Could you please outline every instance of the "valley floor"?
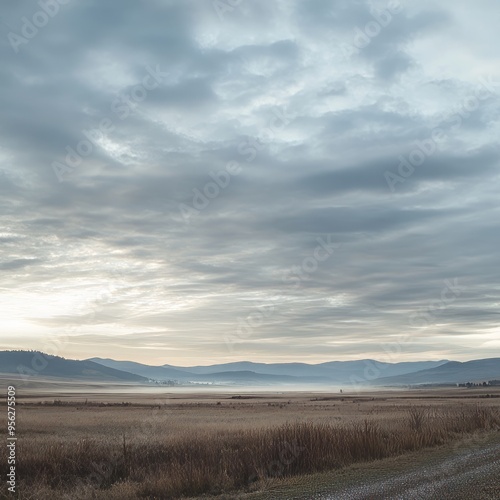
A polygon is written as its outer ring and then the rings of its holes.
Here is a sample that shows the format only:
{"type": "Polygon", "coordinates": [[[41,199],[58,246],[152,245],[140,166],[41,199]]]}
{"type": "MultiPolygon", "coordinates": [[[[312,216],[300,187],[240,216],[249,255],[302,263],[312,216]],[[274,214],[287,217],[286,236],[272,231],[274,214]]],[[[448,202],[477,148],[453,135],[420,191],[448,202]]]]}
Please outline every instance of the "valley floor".
{"type": "MultiPolygon", "coordinates": [[[[376,495],[385,488],[394,492],[394,498],[415,498],[427,488],[456,485],[464,490],[471,488],[485,496],[467,498],[494,498],[493,481],[498,473],[498,449],[500,422],[500,388],[455,388],[363,393],[225,393],[203,392],[184,394],[166,389],[153,394],[141,394],[137,385],[115,391],[111,386],[84,386],[50,382],[19,388],[17,392],[17,443],[18,491],[20,499],[79,498],[114,499],[151,498],[245,498],[259,500],[274,498],[315,498],[319,500],[334,498],[390,498],[376,495]],[[472,473],[465,483],[453,477],[459,466],[472,473]],[[438,466],[425,469],[425,462],[432,456],[438,466]],[[478,489],[476,478],[482,478],[483,490],[478,489]]],[[[8,492],[4,481],[0,486],[0,497],[8,492]]],[[[0,411],[6,413],[6,405],[2,402],[0,411]]]]}

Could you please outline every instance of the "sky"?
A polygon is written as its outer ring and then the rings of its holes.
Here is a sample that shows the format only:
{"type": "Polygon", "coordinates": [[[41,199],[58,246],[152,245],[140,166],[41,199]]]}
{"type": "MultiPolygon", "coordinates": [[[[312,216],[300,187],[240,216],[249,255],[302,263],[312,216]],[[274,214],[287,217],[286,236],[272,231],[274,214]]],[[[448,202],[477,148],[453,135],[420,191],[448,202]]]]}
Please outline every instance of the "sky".
{"type": "Polygon", "coordinates": [[[260,362],[318,362],[370,358],[388,362],[449,359],[464,360],[500,356],[499,175],[500,66],[498,62],[498,0],[389,1],[317,0],[157,0],[143,1],[9,0],[1,11],[0,26],[0,349],[33,349],[77,359],[97,356],[155,364],[200,365],[245,360],[260,362]]]}

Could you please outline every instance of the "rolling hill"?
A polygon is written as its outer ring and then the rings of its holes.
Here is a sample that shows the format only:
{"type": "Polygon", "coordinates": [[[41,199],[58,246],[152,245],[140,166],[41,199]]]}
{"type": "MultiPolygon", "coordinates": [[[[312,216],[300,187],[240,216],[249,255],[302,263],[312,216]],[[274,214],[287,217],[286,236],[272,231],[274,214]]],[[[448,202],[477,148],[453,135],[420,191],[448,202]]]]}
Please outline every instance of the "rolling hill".
{"type": "Polygon", "coordinates": [[[372,360],[335,361],[318,364],[296,363],[267,363],[238,362],[206,366],[180,367],[169,365],[154,366],[128,361],[118,361],[111,359],[93,358],[82,361],[47,355],[36,351],[0,351],[0,374],[17,374],[26,373],[40,376],[93,381],[113,381],[146,383],[150,379],[161,381],[176,380],[182,384],[197,383],[243,385],[304,385],[345,386],[351,384],[366,386],[397,386],[427,384],[453,384],[471,382],[481,382],[500,378],[500,358],[494,358],[464,362],[444,361],[385,363],[372,360]]]}
{"type": "Polygon", "coordinates": [[[241,383],[246,379],[248,383],[268,381],[270,383],[290,383],[294,382],[302,384],[343,384],[350,383],[352,377],[365,380],[367,371],[376,369],[379,377],[401,375],[439,366],[448,361],[385,363],[372,360],[336,361],[319,364],[295,363],[257,363],[245,361],[206,366],[180,367],[171,365],[153,366],[127,361],[116,361],[111,359],[91,358],[91,361],[113,368],[122,370],[158,380],[172,380],[198,382],[206,382],[223,381],[237,383],[241,383]]]}
{"type": "Polygon", "coordinates": [[[90,358],[88,361],[94,362],[101,365],[118,370],[126,371],[140,376],[157,380],[186,380],[196,376],[196,374],[176,367],[160,366],[152,366],[135,362],[127,361],[118,361],[107,358],[90,358]]]}
{"type": "Polygon", "coordinates": [[[165,367],[174,368],[180,370],[185,370],[191,373],[200,374],[209,374],[218,372],[239,371],[249,370],[258,373],[262,373],[276,375],[280,375],[328,377],[330,378],[348,380],[351,375],[359,375],[363,374],[367,367],[375,367],[386,376],[405,374],[436,367],[447,362],[447,360],[436,361],[418,362],[389,363],[366,359],[367,360],[344,361],[335,361],[318,364],[296,363],[255,363],[246,361],[242,362],[237,362],[207,366],[198,366],[182,368],[169,365],[162,365],[165,367]]]}
{"type": "Polygon", "coordinates": [[[476,360],[465,362],[450,361],[440,366],[430,369],[424,370],[409,374],[382,378],[376,381],[377,385],[405,385],[428,384],[453,384],[471,382],[481,382],[496,379],[500,379],[500,358],[490,358],[488,359],[476,360]]]}
{"type": "Polygon", "coordinates": [[[6,374],[27,375],[38,375],[41,377],[53,377],[69,379],[100,381],[143,382],[147,382],[147,379],[139,375],[107,367],[103,365],[87,360],[83,361],[66,359],[61,357],[49,355],[36,351],[0,351],[0,373],[6,374]]]}
{"type": "MultiPolygon", "coordinates": [[[[223,365],[217,365],[207,373],[195,373],[198,371],[187,368],[174,367],[169,365],[157,366],[151,366],[139,363],[124,361],[116,361],[111,359],[91,358],[90,361],[102,364],[105,366],[134,373],[149,378],[157,380],[174,380],[182,382],[214,383],[245,384],[285,384],[294,383],[298,384],[303,383],[327,383],[331,382],[327,377],[308,376],[300,377],[292,375],[267,373],[258,372],[254,370],[242,369],[222,370],[223,365]],[[221,366],[220,372],[216,369],[221,366]]],[[[258,365],[251,363],[243,363],[247,368],[247,365],[258,365]]]]}

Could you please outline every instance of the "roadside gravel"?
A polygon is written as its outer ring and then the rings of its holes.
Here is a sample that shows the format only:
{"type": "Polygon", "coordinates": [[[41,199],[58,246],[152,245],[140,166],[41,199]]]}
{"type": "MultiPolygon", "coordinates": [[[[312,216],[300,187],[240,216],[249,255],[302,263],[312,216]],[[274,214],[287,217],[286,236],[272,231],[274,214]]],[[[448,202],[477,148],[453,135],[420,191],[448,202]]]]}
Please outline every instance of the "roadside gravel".
{"type": "Polygon", "coordinates": [[[381,499],[408,500],[439,499],[496,500],[500,499],[500,444],[497,443],[478,450],[465,450],[440,462],[426,465],[415,470],[401,475],[396,475],[380,480],[366,482],[331,494],[311,497],[317,500],[376,500],[381,499]]]}

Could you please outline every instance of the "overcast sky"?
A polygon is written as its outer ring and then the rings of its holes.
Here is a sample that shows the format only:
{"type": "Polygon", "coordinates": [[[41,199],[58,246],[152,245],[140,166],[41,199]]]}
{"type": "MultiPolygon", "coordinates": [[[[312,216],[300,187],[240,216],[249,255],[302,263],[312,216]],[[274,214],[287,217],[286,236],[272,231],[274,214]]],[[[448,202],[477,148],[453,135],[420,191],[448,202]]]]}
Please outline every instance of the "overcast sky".
{"type": "Polygon", "coordinates": [[[32,348],[72,358],[101,357],[183,365],[216,363],[241,360],[318,362],[372,357],[383,361],[446,359],[462,360],[500,356],[499,110],[500,80],[498,20],[500,8],[497,0],[471,2],[463,0],[382,2],[344,0],[61,1],[36,2],[8,0],[1,10],[0,121],[0,349],[32,348]]]}

